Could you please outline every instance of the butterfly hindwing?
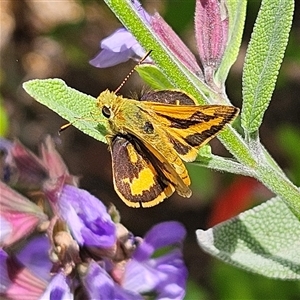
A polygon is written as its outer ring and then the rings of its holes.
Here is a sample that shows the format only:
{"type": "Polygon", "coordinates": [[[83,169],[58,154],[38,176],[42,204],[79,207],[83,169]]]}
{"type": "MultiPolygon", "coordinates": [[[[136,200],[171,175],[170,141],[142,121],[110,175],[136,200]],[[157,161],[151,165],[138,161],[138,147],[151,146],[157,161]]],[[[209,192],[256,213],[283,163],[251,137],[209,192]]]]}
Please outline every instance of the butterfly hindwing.
{"type": "Polygon", "coordinates": [[[144,149],[141,150],[139,142],[129,135],[125,136],[117,135],[113,138],[111,144],[112,166],[115,190],[123,201],[129,206],[134,207],[150,207],[155,205],[162,201],[166,198],[171,196],[175,190],[171,183],[161,174],[158,171],[154,166],[144,149]]]}
{"type": "Polygon", "coordinates": [[[186,168],[183,162],[180,158],[175,150],[171,147],[167,138],[160,128],[156,128],[155,136],[148,137],[150,136],[145,137],[145,134],[138,135],[138,140],[142,142],[139,144],[143,147],[143,151],[148,153],[148,158],[150,158],[156,170],[169,182],[175,187],[176,192],[180,195],[184,197],[190,197],[191,191],[189,187],[190,183],[190,179],[186,168]]]}
{"type": "Polygon", "coordinates": [[[161,90],[159,91],[150,91],[142,95],[141,100],[141,101],[154,102],[160,103],[162,104],[183,105],[196,105],[196,101],[191,97],[185,93],[181,91],[175,90],[161,90]]]}

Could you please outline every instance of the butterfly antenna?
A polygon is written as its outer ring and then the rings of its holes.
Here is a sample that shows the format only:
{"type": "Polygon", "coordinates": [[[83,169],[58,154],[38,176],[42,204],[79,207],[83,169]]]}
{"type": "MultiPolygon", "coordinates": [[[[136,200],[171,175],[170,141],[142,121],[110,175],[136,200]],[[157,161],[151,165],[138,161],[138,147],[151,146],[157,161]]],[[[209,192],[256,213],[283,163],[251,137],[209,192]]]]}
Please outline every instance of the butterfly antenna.
{"type": "Polygon", "coordinates": [[[61,126],[59,130],[58,131],[59,136],[60,135],[62,131],[63,131],[70,127],[73,123],[74,122],[71,122],[67,123],[61,126]]]}
{"type": "Polygon", "coordinates": [[[152,51],[153,50],[151,50],[147,52],[144,57],[142,57],[138,63],[136,65],[127,75],[119,86],[114,92],[115,93],[116,93],[122,88],[129,78],[133,73],[135,70],[135,68],[145,61],[148,56],[149,56],[152,51]]]}

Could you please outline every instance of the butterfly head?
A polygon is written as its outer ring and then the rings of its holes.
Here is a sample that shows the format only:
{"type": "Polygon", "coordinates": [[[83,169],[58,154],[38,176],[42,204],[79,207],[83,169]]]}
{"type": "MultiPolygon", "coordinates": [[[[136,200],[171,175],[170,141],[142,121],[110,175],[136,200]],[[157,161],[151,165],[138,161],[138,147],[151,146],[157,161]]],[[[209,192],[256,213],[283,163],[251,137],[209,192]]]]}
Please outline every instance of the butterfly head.
{"type": "Polygon", "coordinates": [[[100,94],[97,99],[97,107],[99,108],[103,115],[105,117],[108,119],[112,118],[117,107],[121,99],[117,99],[121,97],[122,96],[118,96],[113,92],[112,92],[107,89],[100,94]]]}

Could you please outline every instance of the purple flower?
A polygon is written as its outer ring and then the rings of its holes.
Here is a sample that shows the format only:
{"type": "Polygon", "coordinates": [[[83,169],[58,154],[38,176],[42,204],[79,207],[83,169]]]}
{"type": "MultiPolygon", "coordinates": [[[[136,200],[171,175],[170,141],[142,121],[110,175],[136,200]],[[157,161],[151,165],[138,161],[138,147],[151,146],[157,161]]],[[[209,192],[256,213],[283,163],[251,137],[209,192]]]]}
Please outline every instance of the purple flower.
{"type": "Polygon", "coordinates": [[[20,295],[26,295],[27,299],[64,299],[68,300],[73,298],[70,292],[70,287],[64,274],[58,273],[54,276],[50,276],[51,267],[52,263],[49,258],[49,242],[45,235],[31,239],[17,254],[9,256],[2,250],[0,250],[0,279],[1,285],[0,294],[6,296],[10,299],[20,299],[20,295]]]}
{"type": "Polygon", "coordinates": [[[74,296],[71,291],[70,288],[68,280],[65,275],[61,272],[55,275],[51,280],[45,291],[41,296],[40,299],[46,299],[65,300],[69,300],[74,298],[74,296]]]}
{"type": "Polygon", "coordinates": [[[8,270],[7,262],[8,254],[2,249],[0,249],[0,288],[0,295],[4,293],[7,289],[8,286],[12,283],[9,277],[8,270]]]}
{"type": "Polygon", "coordinates": [[[105,248],[110,248],[116,243],[116,229],[114,224],[104,205],[96,198],[84,190],[69,185],[65,185],[62,191],[58,204],[61,217],[65,220],[78,244],[82,245],[105,248]]]}
{"type": "Polygon", "coordinates": [[[41,234],[30,239],[22,248],[15,252],[15,256],[19,262],[21,262],[23,266],[30,270],[35,276],[45,281],[46,282],[50,281],[51,277],[50,272],[52,267],[52,263],[49,257],[49,250],[51,247],[50,241],[45,234],[41,234]]]}
{"type": "MultiPolygon", "coordinates": [[[[129,60],[129,59],[133,59],[138,60],[145,55],[145,51],[137,41],[133,35],[128,31],[124,28],[120,28],[108,37],[104,39],[100,42],[100,52],[91,60],[88,62],[92,65],[99,68],[103,68],[110,67],[129,60]]],[[[151,19],[150,15],[144,10],[138,1],[134,0],[133,3],[134,6],[137,10],[144,21],[149,24],[151,19]]],[[[152,60],[148,57],[144,62],[152,62],[152,60]]]]}
{"type": "MultiPolygon", "coordinates": [[[[121,28],[116,30],[113,34],[106,38],[101,41],[100,45],[101,51],[91,60],[88,62],[92,65],[99,68],[103,68],[110,67],[129,60],[129,59],[133,59],[137,60],[144,56],[146,52],[140,45],[130,32],[123,28],[121,28]]],[[[148,57],[145,62],[152,62],[148,57]]]]}
{"type": "Polygon", "coordinates": [[[112,278],[103,268],[99,266],[96,262],[92,261],[89,265],[86,274],[82,277],[82,281],[85,288],[90,299],[116,299],[120,300],[133,299],[143,299],[140,294],[123,288],[115,282],[112,278]]]}
{"type": "Polygon", "coordinates": [[[0,295],[7,299],[15,300],[20,299],[20,295],[26,295],[27,299],[38,299],[41,294],[45,288],[47,283],[34,274],[27,268],[12,254],[8,255],[3,249],[0,249],[0,283],[1,281],[0,290],[0,295]]]}
{"type": "Polygon", "coordinates": [[[0,181],[1,196],[0,201],[1,206],[0,215],[1,226],[0,233],[0,295],[6,299],[18,300],[22,294],[29,299],[143,299],[143,293],[156,293],[158,298],[183,299],[186,277],[186,270],[182,258],[181,247],[185,233],[184,227],[175,222],[169,222],[158,225],[148,232],[144,240],[134,237],[118,220],[118,212],[113,207],[108,211],[99,200],[86,191],[77,187],[76,177],[70,175],[61,157],[55,149],[52,141],[48,138],[40,149],[40,157],[35,155],[18,142],[5,147],[7,154],[4,165],[9,170],[21,175],[14,181],[9,180],[8,183],[21,188],[18,192],[11,186],[0,181]],[[172,246],[173,250],[157,258],[152,257],[157,249],[172,246]],[[143,277],[143,283],[136,287],[136,282],[143,277]],[[115,216],[115,222],[112,221],[111,215],[115,216]],[[30,183],[26,188],[25,182],[30,183]],[[31,192],[34,185],[34,193],[31,192]],[[26,173],[28,178],[23,177],[26,173]]]}
{"type": "Polygon", "coordinates": [[[157,295],[157,299],[183,299],[185,292],[185,285],[187,277],[187,270],[184,264],[181,249],[186,233],[184,228],[179,222],[169,222],[161,223],[153,227],[146,235],[142,243],[138,246],[131,259],[126,265],[122,286],[127,289],[135,291],[139,293],[146,293],[151,291],[155,291],[157,295]],[[168,246],[173,246],[173,250],[161,256],[154,258],[155,251],[168,246]]]}

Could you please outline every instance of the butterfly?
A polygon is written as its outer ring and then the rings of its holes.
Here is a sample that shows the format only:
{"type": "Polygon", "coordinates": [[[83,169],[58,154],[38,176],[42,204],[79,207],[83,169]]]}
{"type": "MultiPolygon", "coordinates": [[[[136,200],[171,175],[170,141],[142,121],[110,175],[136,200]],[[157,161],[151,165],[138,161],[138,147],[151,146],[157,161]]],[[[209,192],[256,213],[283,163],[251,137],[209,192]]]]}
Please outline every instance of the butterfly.
{"type": "Polygon", "coordinates": [[[121,199],[130,207],[150,207],[156,205],[172,195],[176,191],[181,197],[190,197],[192,193],[189,187],[191,183],[189,175],[183,161],[188,162],[194,161],[197,157],[199,148],[206,144],[220,132],[226,124],[232,122],[240,110],[234,106],[216,105],[196,105],[196,101],[189,95],[181,91],[175,90],[165,90],[148,92],[139,100],[125,98],[115,92],[105,90],[97,97],[97,106],[103,115],[108,121],[108,133],[106,137],[112,158],[113,181],[115,190],[121,199]]]}
{"type": "MultiPolygon", "coordinates": [[[[115,91],[104,90],[97,98],[96,105],[103,117],[107,119],[107,132],[106,139],[111,153],[112,161],[113,181],[115,190],[121,199],[130,207],[149,207],[157,205],[176,191],[181,197],[190,197],[192,193],[190,187],[191,181],[184,162],[191,162],[196,159],[199,149],[206,144],[237,116],[239,109],[233,106],[223,105],[198,105],[195,99],[183,91],[175,90],[169,90],[151,91],[144,94],[140,100],[125,98],[117,93],[134,71],[133,68],[115,91]]],[[[138,62],[137,66],[144,61],[152,51],[150,51],[138,62]]],[[[61,126],[60,131],[64,130],[72,124],[71,122],[61,126]]]]}

